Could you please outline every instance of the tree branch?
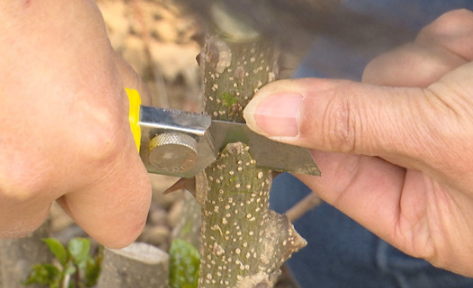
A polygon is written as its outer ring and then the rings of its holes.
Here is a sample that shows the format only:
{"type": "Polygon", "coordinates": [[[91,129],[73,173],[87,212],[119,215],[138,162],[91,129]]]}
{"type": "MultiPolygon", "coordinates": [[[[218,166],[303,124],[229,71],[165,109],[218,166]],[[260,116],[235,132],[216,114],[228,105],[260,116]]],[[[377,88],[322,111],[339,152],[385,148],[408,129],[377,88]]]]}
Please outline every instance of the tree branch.
{"type": "MultiPolygon", "coordinates": [[[[300,237],[286,217],[269,210],[269,193],[272,180],[271,170],[259,168],[251,155],[251,148],[241,143],[230,143],[219,155],[217,161],[206,169],[203,176],[197,177],[196,196],[202,208],[202,245],[199,287],[272,287],[280,272],[280,267],[291,254],[306,245],[305,240],[300,237]]],[[[279,53],[272,43],[267,42],[258,35],[241,26],[217,7],[217,32],[207,35],[205,45],[199,58],[204,84],[204,96],[205,112],[215,119],[228,121],[243,122],[242,111],[255,92],[265,84],[276,79],[278,68],[277,61],[279,53]]]]}

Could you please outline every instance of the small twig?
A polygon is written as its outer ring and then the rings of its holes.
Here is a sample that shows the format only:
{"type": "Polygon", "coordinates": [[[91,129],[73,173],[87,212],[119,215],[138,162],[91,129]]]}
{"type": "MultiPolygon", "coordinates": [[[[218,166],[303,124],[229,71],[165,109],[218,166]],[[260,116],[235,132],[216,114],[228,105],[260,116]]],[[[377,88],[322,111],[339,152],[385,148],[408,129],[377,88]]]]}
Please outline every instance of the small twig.
{"type": "Polygon", "coordinates": [[[74,277],[75,285],[81,287],[79,286],[81,281],[80,269],[78,265],[74,263],[75,264],[73,264],[76,270],[76,273],[75,271],[74,277]]]}
{"type": "Polygon", "coordinates": [[[66,274],[61,277],[63,277],[61,281],[60,279],[60,286],[61,284],[60,288],[67,288],[69,285],[70,279],[70,275],[68,274],[66,274]]]}
{"type": "Polygon", "coordinates": [[[321,199],[314,193],[312,192],[296,204],[285,213],[285,214],[290,222],[294,222],[295,221],[301,217],[310,210],[314,209],[317,206],[321,203],[321,199]]]}

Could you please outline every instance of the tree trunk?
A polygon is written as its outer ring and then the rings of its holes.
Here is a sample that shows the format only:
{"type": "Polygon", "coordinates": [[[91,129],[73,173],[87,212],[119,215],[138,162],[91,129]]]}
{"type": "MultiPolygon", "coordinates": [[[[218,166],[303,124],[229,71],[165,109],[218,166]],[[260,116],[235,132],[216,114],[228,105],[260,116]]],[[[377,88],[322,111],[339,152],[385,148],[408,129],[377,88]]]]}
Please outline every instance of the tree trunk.
{"type": "MultiPolygon", "coordinates": [[[[25,280],[31,271],[33,266],[45,263],[50,263],[52,260],[52,255],[47,246],[41,239],[49,237],[49,221],[48,221],[29,236],[23,238],[13,239],[4,239],[0,240],[0,287],[5,288],[22,288],[26,287],[21,282],[25,280]]],[[[37,288],[46,287],[38,284],[35,284],[28,287],[37,288]]]]}
{"type": "Polygon", "coordinates": [[[169,258],[167,254],[154,246],[148,244],[136,242],[125,248],[121,249],[105,249],[101,275],[98,284],[98,288],[168,288],[168,276],[169,278],[168,262],[169,258]]]}
{"type": "MultiPolygon", "coordinates": [[[[251,155],[251,148],[241,143],[230,143],[219,155],[217,161],[206,169],[203,176],[199,177],[203,183],[197,183],[196,197],[202,208],[202,242],[199,287],[272,287],[280,272],[281,265],[294,252],[305,246],[306,242],[300,237],[286,217],[269,210],[269,193],[273,175],[270,170],[259,168],[251,155]]],[[[278,53],[273,44],[266,41],[248,27],[242,27],[222,10],[217,10],[217,32],[207,35],[205,45],[199,58],[204,84],[204,96],[205,112],[215,119],[228,121],[243,122],[242,111],[255,92],[265,84],[276,79],[278,68],[277,62],[278,53]]]]}

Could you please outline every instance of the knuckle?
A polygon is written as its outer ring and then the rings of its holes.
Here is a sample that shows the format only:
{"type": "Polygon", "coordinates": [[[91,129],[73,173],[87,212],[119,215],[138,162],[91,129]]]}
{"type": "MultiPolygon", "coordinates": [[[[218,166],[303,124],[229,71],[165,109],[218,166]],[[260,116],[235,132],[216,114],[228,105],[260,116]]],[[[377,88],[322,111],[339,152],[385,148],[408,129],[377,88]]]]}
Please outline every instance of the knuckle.
{"type": "Polygon", "coordinates": [[[41,176],[41,173],[37,173],[31,165],[25,161],[16,161],[6,165],[0,162],[0,238],[14,238],[27,236],[39,227],[44,221],[49,210],[48,207],[52,200],[44,200],[48,198],[46,178],[41,176]],[[31,210],[26,210],[22,207],[34,207],[41,206],[44,204],[43,214],[34,214],[34,217],[27,217],[32,214],[31,210]]]}
{"type": "MultiPolygon", "coordinates": [[[[110,111],[95,111],[89,115],[89,119],[93,119],[91,123],[90,120],[81,134],[76,137],[80,142],[79,150],[81,155],[93,163],[106,161],[105,162],[112,161],[119,155],[123,148],[123,139],[127,139],[125,135],[129,126],[127,122],[122,120],[120,116],[110,111]]],[[[77,144],[72,143],[73,147],[77,144]]]]}
{"type": "Polygon", "coordinates": [[[7,201],[14,201],[15,203],[19,203],[29,201],[33,199],[42,192],[45,188],[46,181],[42,175],[41,171],[34,171],[33,165],[31,165],[27,159],[17,159],[17,161],[13,161],[7,165],[0,165],[0,195],[7,201]]]}
{"type": "Polygon", "coordinates": [[[356,138],[357,134],[356,127],[357,122],[352,104],[349,98],[350,93],[344,89],[343,93],[335,92],[336,93],[329,103],[323,117],[323,124],[322,128],[326,137],[323,141],[329,145],[335,151],[343,153],[351,153],[356,151],[356,138]]]}
{"type": "Polygon", "coordinates": [[[117,156],[119,148],[118,145],[116,132],[106,129],[105,127],[101,128],[96,127],[93,131],[89,131],[87,134],[82,137],[81,142],[82,149],[84,156],[88,159],[93,162],[98,161],[107,161],[117,156]]]}

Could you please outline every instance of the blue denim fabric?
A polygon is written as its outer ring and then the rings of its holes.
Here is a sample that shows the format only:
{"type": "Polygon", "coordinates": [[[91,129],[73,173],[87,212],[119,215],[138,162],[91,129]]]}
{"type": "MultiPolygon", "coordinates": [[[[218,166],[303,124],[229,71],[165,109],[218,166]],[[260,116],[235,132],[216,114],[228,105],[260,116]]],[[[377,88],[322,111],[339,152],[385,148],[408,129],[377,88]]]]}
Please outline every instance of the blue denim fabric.
{"type": "MultiPolygon", "coordinates": [[[[391,43],[389,35],[381,41],[372,41],[376,43],[367,43],[361,47],[353,47],[345,45],[339,41],[336,37],[317,37],[314,41],[311,51],[304,60],[295,76],[296,78],[307,77],[321,77],[340,78],[356,80],[360,79],[364,68],[369,61],[381,53],[390,50],[393,45],[399,45],[403,43],[391,43]]],[[[473,1],[469,0],[341,0],[342,5],[357,13],[370,16],[375,19],[404,31],[405,36],[404,43],[414,39],[420,29],[433,21],[441,15],[448,11],[461,8],[465,8],[473,10],[473,1]]]]}
{"type": "MultiPolygon", "coordinates": [[[[434,267],[424,260],[408,256],[385,242],[330,205],[324,203],[310,211],[294,223],[296,230],[308,241],[308,245],[289,259],[287,265],[301,288],[462,288],[473,287],[473,279],[457,275],[434,267]]],[[[301,182],[290,174],[284,173],[274,178],[270,200],[272,209],[280,213],[285,212],[311,191],[301,182]]]]}
{"type": "MultiPolygon", "coordinates": [[[[287,263],[289,268],[302,288],[459,288],[473,287],[473,279],[460,276],[434,267],[424,260],[408,256],[391,246],[328,204],[324,203],[295,222],[296,229],[308,242],[308,246],[294,255],[287,263]]],[[[457,8],[465,8],[473,10],[473,0],[342,0],[343,5],[358,12],[372,15],[390,23],[410,30],[413,40],[418,31],[444,13],[457,8]]],[[[332,38],[320,37],[314,41],[312,49],[296,73],[296,78],[305,77],[332,77],[359,80],[366,64],[384,50],[371,49],[368,42],[365,49],[349,50],[353,47],[345,47],[332,38]]],[[[311,191],[306,186],[289,174],[282,174],[274,180],[270,201],[272,209],[282,213],[291,207],[311,191]]],[[[382,47],[387,51],[391,47],[382,47]]]]}

